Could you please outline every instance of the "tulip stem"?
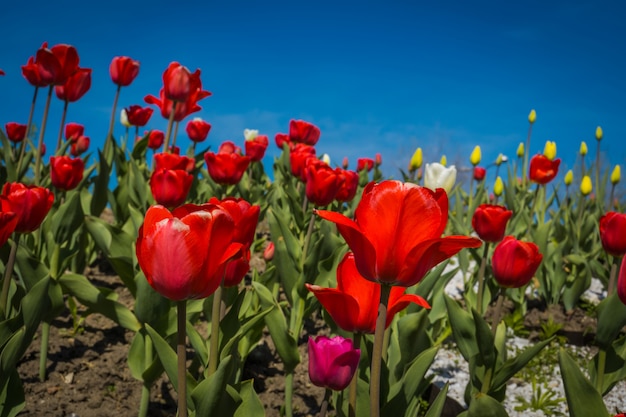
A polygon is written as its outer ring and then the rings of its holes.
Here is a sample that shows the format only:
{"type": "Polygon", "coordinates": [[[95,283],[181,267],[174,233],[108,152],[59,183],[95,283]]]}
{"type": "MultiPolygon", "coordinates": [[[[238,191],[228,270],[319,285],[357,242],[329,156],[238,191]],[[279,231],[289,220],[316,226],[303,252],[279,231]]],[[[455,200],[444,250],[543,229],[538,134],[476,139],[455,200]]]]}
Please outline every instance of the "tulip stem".
{"type": "Polygon", "coordinates": [[[604,348],[600,348],[598,355],[598,364],[596,380],[596,389],[601,396],[603,396],[604,375],[605,371],[606,363],[606,351],[604,348]]]}
{"type": "Polygon", "coordinates": [[[526,146],[524,150],[524,157],[522,169],[522,182],[524,189],[526,188],[527,180],[527,175],[529,159],[530,147],[530,142],[532,130],[533,123],[530,123],[529,126],[526,142],[526,146]]]}
{"type": "Polygon", "coordinates": [[[109,145],[109,141],[111,141],[113,136],[113,132],[117,105],[121,89],[121,85],[118,84],[117,87],[116,93],[114,99],[111,116],[110,121],[109,129],[106,137],[105,148],[109,145]]]}
{"type": "Polygon", "coordinates": [[[616,280],[619,258],[613,256],[613,260],[611,268],[607,294],[609,296],[614,293],[616,286],[616,280]]]}
{"type": "Polygon", "coordinates": [[[166,130],[164,148],[164,152],[169,152],[169,145],[175,113],[176,107],[178,103],[174,100],[170,113],[168,121],[167,129],[166,130]]]}
{"type": "Polygon", "coordinates": [[[179,123],[180,122],[176,121],[174,127],[174,129],[172,143],[171,147],[174,148],[176,145],[177,135],[178,133],[179,123]]]}
{"type": "Polygon", "coordinates": [[[51,99],[52,97],[53,85],[50,85],[48,94],[44,110],[43,117],[39,134],[38,144],[36,153],[35,172],[35,177],[34,184],[39,186],[40,180],[40,176],[42,153],[43,141],[47,120],[51,99]]]}
{"type": "Polygon", "coordinates": [[[329,402],[331,394],[332,391],[330,389],[326,388],[324,396],[319,415],[319,417],[325,417],[327,413],[328,407],[329,402]]]}
{"type": "MultiPolygon", "coordinates": [[[[142,392],[141,396],[140,407],[138,417],[146,417],[148,412],[150,397],[150,384],[144,381],[142,387],[142,392]]],[[[145,337],[145,346],[144,348],[145,362],[149,367],[153,360],[153,350],[152,339],[149,337],[145,337]]]]}
{"type": "Polygon", "coordinates": [[[178,369],[178,417],[187,417],[187,406],[186,383],[186,300],[177,301],[177,322],[178,330],[177,347],[178,369]]]}
{"type": "Polygon", "coordinates": [[[293,394],[294,372],[292,368],[285,374],[285,417],[293,417],[293,394]]]}
{"type": "Polygon", "coordinates": [[[381,284],[381,291],[380,300],[374,338],[374,344],[372,354],[370,385],[370,417],[379,417],[380,413],[380,386],[381,366],[384,336],[386,324],[387,308],[391,287],[391,285],[381,284]]]}
{"type": "Polygon", "coordinates": [[[27,124],[26,131],[24,136],[24,140],[21,142],[19,159],[18,160],[16,174],[16,181],[20,181],[20,174],[24,156],[25,152],[26,144],[31,129],[30,129],[32,122],[36,101],[38,93],[39,87],[35,87],[35,89],[32,101],[27,124]]]}
{"type": "MultiPolygon", "coordinates": [[[[348,407],[349,417],[356,417],[356,402],[357,398],[358,376],[358,367],[357,370],[354,374],[349,387],[349,405],[348,407]]],[[[362,335],[356,331],[353,335],[353,345],[355,349],[360,349],[361,339],[362,335]]]]}
{"type": "Polygon", "coordinates": [[[56,155],[58,153],[60,148],[61,148],[63,133],[66,117],[69,102],[70,101],[66,100],[64,102],[64,106],[62,114],[60,126],[57,140],[57,144],[55,152],[56,155]]]}
{"type": "Polygon", "coordinates": [[[484,278],[487,260],[489,247],[489,242],[484,242],[483,257],[482,255],[481,263],[479,271],[478,280],[477,305],[477,310],[478,314],[482,316],[483,312],[483,304],[484,282],[484,278]]]}
{"type": "Polygon", "coordinates": [[[600,183],[600,140],[597,140],[597,145],[595,173],[595,188],[597,191],[597,199],[598,203],[600,206],[601,211],[604,211],[604,205],[602,200],[601,202],[601,197],[600,190],[601,192],[599,181],[600,183]]]}
{"type": "Polygon", "coordinates": [[[41,347],[40,352],[40,357],[39,378],[42,383],[46,380],[46,368],[48,353],[48,346],[50,327],[50,323],[47,321],[43,321],[42,324],[41,347]]]}
{"type": "Polygon", "coordinates": [[[492,320],[491,331],[493,336],[495,336],[497,328],[499,324],[501,317],[504,299],[505,297],[504,293],[502,289],[500,289],[498,298],[493,315],[492,320]]]}
{"type": "Polygon", "coordinates": [[[302,256],[303,269],[302,269],[304,272],[304,265],[306,262],[306,258],[308,254],[309,244],[310,246],[310,241],[313,231],[315,223],[315,219],[316,215],[317,214],[313,213],[310,219],[307,231],[304,242],[302,256]]]}
{"type": "Polygon", "coordinates": [[[21,235],[18,233],[14,233],[14,239],[6,266],[2,287],[2,291],[0,295],[0,311],[5,319],[8,319],[8,294],[10,286],[10,282],[13,272],[15,262],[16,258],[16,254],[19,241],[21,235]]]}
{"type": "Polygon", "coordinates": [[[220,284],[213,296],[211,315],[211,325],[210,344],[208,365],[207,372],[207,377],[213,374],[217,369],[219,358],[219,329],[220,319],[221,303],[223,291],[223,284],[220,284]]]}

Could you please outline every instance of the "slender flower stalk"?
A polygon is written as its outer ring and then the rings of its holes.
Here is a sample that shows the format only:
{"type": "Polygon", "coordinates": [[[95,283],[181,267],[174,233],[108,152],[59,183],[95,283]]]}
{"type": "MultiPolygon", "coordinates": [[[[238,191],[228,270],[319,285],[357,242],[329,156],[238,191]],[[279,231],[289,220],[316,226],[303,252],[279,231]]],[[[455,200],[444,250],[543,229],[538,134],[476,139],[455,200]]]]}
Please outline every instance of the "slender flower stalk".
{"type": "Polygon", "coordinates": [[[207,371],[207,377],[213,374],[217,369],[219,358],[219,327],[221,316],[221,306],[223,290],[223,279],[222,282],[213,295],[213,298],[211,314],[211,331],[209,349],[209,357],[207,371]]]}
{"type": "Polygon", "coordinates": [[[36,154],[35,171],[35,175],[34,184],[39,186],[40,180],[40,175],[42,154],[43,142],[49,109],[53,90],[54,86],[50,85],[48,94],[44,110],[39,136],[38,144],[36,154]]]}
{"type": "Polygon", "coordinates": [[[112,139],[115,120],[115,116],[119,97],[122,85],[118,84],[117,87],[112,108],[111,116],[110,120],[109,129],[106,138],[105,148],[108,146],[110,146],[109,143],[112,139]]]}
{"type": "Polygon", "coordinates": [[[179,104],[175,101],[174,100],[172,107],[168,121],[167,129],[166,130],[164,146],[164,152],[165,152],[169,153],[170,151],[169,145],[171,133],[172,133],[172,127],[174,120],[175,113],[176,107],[179,104]]]}
{"type": "Polygon", "coordinates": [[[187,417],[187,406],[186,383],[186,300],[181,300],[177,302],[177,324],[178,328],[177,347],[178,371],[178,417],[187,417]]]}
{"type": "Polygon", "coordinates": [[[4,277],[2,285],[2,289],[0,295],[0,313],[2,313],[4,318],[8,318],[8,307],[8,294],[10,286],[10,281],[13,273],[17,250],[21,234],[19,233],[14,233],[14,239],[6,266],[4,277]]]}
{"type": "Polygon", "coordinates": [[[483,304],[484,282],[484,278],[487,260],[489,247],[489,242],[484,242],[483,254],[479,271],[478,280],[477,306],[477,313],[481,315],[483,314],[483,304]]]}
{"type": "Polygon", "coordinates": [[[530,113],[528,118],[529,122],[529,127],[527,135],[526,144],[524,150],[524,158],[522,170],[522,183],[525,189],[527,182],[527,176],[529,160],[530,150],[530,143],[532,131],[532,127],[536,119],[536,113],[534,109],[530,113]]]}
{"type": "MultiPolygon", "coordinates": [[[[37,97],[39,88],[40,87],[36,86],[34,92],[30,110],[26,130],[25,135],[25,139],[20,145],[20,154],[18,160],[17,167],[17,171],[16,173],[18,177],[21,171],[26,145],[26,139],[28,139],[32,122],[37,97]]],[[[16,181],[20,181],[20,178],[16,177],[16,181]]]]}
{"type": "Polygon", "coordinates": [[[329,401],[332,393],[332,390],[326,387],[324,396],[319,415],[319,417],[326,417],[328,408],[329,401]]]}
{"type": "MultiPolygon", "coordinates": [[[[356,417],[357,392],[358,382],[359,377],[358,374],[358,368],[354,375],[350,383],[349,388],[349,398],[348,411],[349,417],[356,417]]],[[[362,334],[357,332],[353,333],[353,345],[355,349],[360,349],[362,334]]]]}
{"type": "Polygon", "coordinates": [[[58,153],[59,149],[60,149],[62,144],[62,140],[65,123],[69,102],[68,100],[64,100],[64,106],[62,114],[60,126],[57,140],[57,144],[55,153],[58,153]]]}
{"type": "Polygon", "coordinates": [[[370,372],[371,377],[370,382],[370,417],[379,417],[380,413],[380,386],[381,364],[383,353],[383,346],[388,303],[391,285],[381,284],[381,294],[375,333],[374,338],[374,342],[370,372]]]}

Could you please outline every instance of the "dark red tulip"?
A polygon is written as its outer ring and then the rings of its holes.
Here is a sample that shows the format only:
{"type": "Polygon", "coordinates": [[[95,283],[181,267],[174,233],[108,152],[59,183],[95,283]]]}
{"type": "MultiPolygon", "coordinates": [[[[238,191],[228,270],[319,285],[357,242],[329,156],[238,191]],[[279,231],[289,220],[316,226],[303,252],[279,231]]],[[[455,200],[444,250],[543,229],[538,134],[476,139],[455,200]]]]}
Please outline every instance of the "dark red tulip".
{"type": "Polygon", "coordinates": [[[72,122],[71,122],[66,124],[64,129],[65,139],[69,141],[76,141],[79,137],[84,135],[84,125],[72,122]]]}
{"type": "Polygon", "coordinates": [[[57,188],[66,191],[74,189],[79,184],[83,177],[84,167],[84,161],[79,158],[71,158],[67,156],[50,157],[50,175],[52,184],[57,188]]]}
{"type": "Polygon", "coordinates": [[[26,65],[22,67],[22,73],[25,78],[32,85],[38,87],[44,87],[49,85],[53,85],[57,86],[62,85],[78,70],[79,58],[76,50],[73,46],[62,44],[55,45],[51,48],[47,48],[47,41],[42,46],[37,52],[35,58],[31,57],[26,65]]]}
{"type": "Polygon", "coordinates": [[[486,175],[486,170],[484,167],[476,166],[473,170],[473,174],[474,180],[479,181],[485,180],[484,179],[486,175]]]}
{"type": "Polygon", "coordinates": [[[335,199],[339,202],[348,202],[352,201],[356,194],[358,188],[359,180],[359,176],[356,172],[339,168],[336,168],[337,173],[341,176],[343,180],[340,187],[335,196],[335,199]]]}
{"type": "Polygon", "coordinates": [[[343,182],[343,178],[333,169],[324,162],[311,157],[305,168],[306,184],[305,191],[308,201],[319,207],[324,207],[331,203],[334,199],[343,182]]]}
{"type": "Polygon", "coordinates": [[[10,123],[5,124],[5,128],[8,139],[13,142],[16,143],[23,141],[25,137],[27,129],[27,125],[13,122],[8,122],[10,123]]]}
{"type": "Polygon", "coordinates": [[[478,235],[483,241],[492,242],[498,242],[504,237],[506,226],[513,213],[512,211],[508,210],[504,206],[485,204],[483,204],[477,207],[472,218],[472,226],[478,235]]]}
{"type": "Polygon", "coordinates": [[[542,254],[540,253],[537,245],[531,242],[526,242],[520,241],[511,236],[506,236],[495,248],[492,259],[492,266],[494,278],[501,287],[510,288],[519,288],[529,283],[539,266],[542,260],[542,254]]]}
{"type": "Polygon", "coordinates": [[[164,141],[164,136],[165,138],[164,132],[154,129],[156,130],[151,130],[148,134],[148,148],[155,150],[160,148],[163,145],[164,141]]]}
{"type": "Polygon", "coordinates": [[[290,149],[295,145],[294,143],[290,142],[289,135],[283,133],[279,133],[275,135],[275,142],[278,148],[282,150],[284,144],[287,144],[290,149]]]}
{"type": "Polygon", "coordinates": [[[531,158],[529,170],[529,179],[533,182],[540,184],[546,184],[553,180],[556,177],[560,163],[560,159],[551,160],[542,154],[538,154],[531,158]]]}
{"type": "Polygon", "coordinates": [[[375,161],[373,159],[369,158],[358,158],[357,161],[357,171],[359,172],[365,169],[369,172],[373,169],[375,161]]]}
{"type": "Polygon", "coordinates": [[[150,119],[152,115],[154,110],[149,107],[142,107],[138,105],[132,105],[125,109],[128,121],[132,126],[142,127],[146,125],[150,119]]]}
{"type": "Polygon", "coordinates": [[[3,212],[11,211],[17,213],[18,221],[14,231],[21,233],[28,233],[37,229],[41,224],[48,213],[54,201],[54,196],[52,192],[45,188],[37,186],[28,186],[21,183],[5,183],[2,190],[1,203],[3,212]]]}
{"type": "Polygon", "coordinates": [[[269,144],[269,140],[267,136],[263,135],[258,135],[252,139],[245,141],[245,154],[250,157],[251,161],[258,162],[262,160],[265,154],[267,148],[269,144]]]}
{"type": "Polygon", "coordinates": [[[173,153],[159,153],[154,155],[155,167],[155,171],[161,169],[180,170],[184,170],[190,173],[195,169],[195,163],[194,159],[188,157],[173,153]]]}
{"type": "Polygon", "coordinates": [[[194,118],[187,123],[186,127],[186,131],[188,136],[190,140],[197,143],[202,142],[206,139],[208,135],[212,125],[199,118],[194,118]]]}
{"type": "Polygon", "coordinates": [[[91,87],[91,76],[92,70],[87,68],[80,68],[69,77],[64,84],[55,86],[55,93],[59,99],[70,102],[75,102],[81,98],[91,87]]]}
{"type": "Polygon", "coordinates": [[[291,171],[294,176],[298,177],[301,181],[305,182],[306,180],[305,168],[308,158],[316,158],[316,152],[314,147],[306,144],[296,143],[290,153],[290,161],[291,171]]]}
{"type": "Polygon", "coordinates": [[[88,150],[90,143],[90,138],[83,135],[71,143],[70,152],[71,156],[77,157],[81,155],[88,150]]]}
{"type": "Polygon", "coordinates": [[[5,73],[1,68],[0,70],[0,76],[4,76],[5,74],[5,73]]]}
{"type": "Polygon", "coordinates": [[[620,257],[626,255],[626,214],[614,212],[608,212],[600,218],[599,227],[601,242],[603,247],[606,252],[614,256],[620,257]]]}
{"type": "Polygon", "coordinates": [[[15,229],[16,226],[19,219],[16,213],[10,210],[9,204],[8,203],[6,209],[0,203],[0,247],[2,247],[7,241],[15,229]]]}
{"type": "Polygon", "coordinates": [[[193,180],[193,176],[184,170],[158,169],[152,175],[150,181],[150,188],[154,198],[157,203],[170,208],[178,207],[184,203],[188,194],[193,180]]]}
{"type": "Polygon", "coordinates": [[[231,153],[219,152],[216,154],[212,152],[207,152],[204,156],[208,169],[209,174],[214,181],[219,184],[233,185],[239,182],[248,167],[250,163],[250,158],[235,152],[231,153]]]}
{"type": "Polygon", "coordinates": [[[109,68],[111,78],[114,83],[119,86],[129,86],[139,73],[139,61],[134,60],[126,56],[119,56],[113,58],[109,68]]]}
{"type": "Polygon", "coordinates": [[[318,142],[320,135],[320,129],[316,126],[311,123],[301,120],[291,120],[289,128],[289,138],[290,142],[301,143],[313,146],[318,142]]]}

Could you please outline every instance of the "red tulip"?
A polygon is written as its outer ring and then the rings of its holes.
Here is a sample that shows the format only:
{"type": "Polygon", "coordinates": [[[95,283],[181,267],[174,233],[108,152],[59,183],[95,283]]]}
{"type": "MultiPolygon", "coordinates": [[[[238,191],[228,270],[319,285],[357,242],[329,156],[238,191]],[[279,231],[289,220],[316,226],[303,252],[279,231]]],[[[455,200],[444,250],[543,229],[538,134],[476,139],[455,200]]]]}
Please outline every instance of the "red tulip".
{"type": "Polygon", "coordinates": [[[355,349],[351,339],[346,339],[340,336],[329,338],[325,336],[319,336],[314,339],[309,337],[308,342],[309,364],[309,376],[311,381],[314,385],[335,390],[343,390],[348,386],[354,375],[358,366],[360,358],[360,349],[355,349]]]}
{"type": "Polygon", "coordinates": [[[72,156],[77,157],[81,155],[86,152],[89,147],[90,143],[90,138],[86,136],[82,135],[75,140],[71,142],[70,153],[72,156]]]}
{"type": "Polygon", "coordinates": [[[370,158],[358,158],[357,161],[357,171],[359,172],[365,169],[367,169],[368,172],[372,170],[374,166],[374,160],[370,158]]]}
{"type": "Polygon", "coordinates": [[[218,154],[230,154],[235,153],[242,156],[242,152],[241,148],[236,145],[231,141],[225,141],[219,146],[218,150],[218,154]]]}
{"type": "Polygon", "coordinates": [[[626,214],[614,212],[608,212],[600,218],[599,227],[601,242],[603,247],[606,252],[614,256],[620,257],[626,255],[626,214]]]}
{"type": "Polygon", "coordinates": [[[177,154],[173,153],[159,153],[154,155],[155,166],[154,170],[156,171],[161,169],[180,170],[184,170],[189,173],[193,172],[195,165],[195,160],[186,156],[181,156],[177,154]]]}
{"type": "Polygon", "coordinates": [[[275,135],[275,142],[278,148],[282,149],[284,144],[287,144],[291,150],[293,144],[290,142],[289,135],[283,133],[279,133],[275,135]]]}
{"type": "Polygon", "coordinates": [[[375,156],[375,166],[379,166],[382,165],[382,157],[380,153],[376,153],[375,156]]]}
{"type": "Polygon", "coordinates": [[[308,122],[301,120],[291,120],[289,128],[289,138],[290,142],[301,143],[313,146],[318,142],[320,135],[320,129],[316,126],[308,122]]]}
{"type": "MultiPolygon", "coordinates": [[[[16,226],[19,219],[16,213],[11,210],[8,203],[5,210],[4,205],[0,205],[0,247],[2,247],[7,241],[15,229],[16,226]]],[[[2,198],[0,196],[0,201],[2,198]]]]}
{"type": "Polygon", "coordinates": [[[551,160],[542,154],[537,154],[531,158],[529,170],[529,179],[533,182],[540,184],[546,184],[553,180],[556,177],[560,163],[560,159],[551,160]]]}
{"type": "Polygon", "coordinates": [[[29,58],[27,65],[21,67],[23,75],[31,85],[38,87],[44,87],[52,84],[57,86],[62,85],[78,70],[79,58],[76,49],[71,46],[63,44],[56,45],[49,49],[45,41],[42,46],[37,52],[35,58],[29,58]]]}
{"type": "Polygon", "coordinates": [[[532,279],[542,260],[542,254],[540,253],[537,245],[531,242],[526,242],[520,241],[511,236],[506,236],[495,248],[492,259],[492,264],[493,274],[497,282],[501,287],[510,288],[518,288],[524,286],[532,279]]]}
{"type": "Polygon", "coordinates": [[[308,201],[312,202],[315,206],[322,207],[328,205],[334,200],[337,193],[343,182],[343,178],[333,169],[324,162],[310,157],[305,168],[306,184],[305,191],[308,201]]]}
{"type": "Polygon", "coordinates": [[[513,213],[512,211],[508,210],[504,206],[485,204],[483,204],[477,207],[472,218],[472,226],[478,235],[483,241],[492,242],[498,242],[504,237],[506,226],[513,213]]]}
{"type": "Polygon", "coordinates": [[[70,76],[64,84],[55,86],[55,93],[59,99],[69,102],[75,102],[81,98],[91,87],[91,76],[92,70],[87,68],[80,68],[70,76]]]}
{"type": "Polygon", "coordinates": [[[1,68],[0,70],[0,76],[4,76],[5,74],[5,73],[1,68]]]}
{"type": "Polygon", "coordinates": [[[474,166],[473,174],[474,180],[479,181],[485,180],[484,179],[486,175],[486,170],[484,167],[476,166],[475,168],[474,166]]]}
{"type": "Polygon", "coordinates": [[[13,122],[5,123],[5,129],[7,134],[7,138],[11,141],[15,143],[21,142],[25,138],[27,127],[27,125],[13,122]]]}
{"type": "Polygon", "coordinates": [[[305,169],[306,163],[309,158],[315,158],[316,154],[315,148],[313,146],[297,143],[290,152],[290,161],[291,171],[293,175],[299,178],[304,182],[306,181],[306,176],[305,169]]]}
{"type": "Polygon", "coordinates": [[[341,177],[342,177],[343,181],[336,194],[335,199],[339,202],[348,202],[352,201],[356,194],[358,187],[359,181],[359,177],[358,173],[340,168],[336,168],[336,170],[341,177]]]}
{"type": "Polygon", "coordinates": [[[251,162],[249,156],[243,156],[237,153],[231,153],[219,152],[216,154],[212,152],[207,152],[204,156],[210,176],[216,183],[221,184],[233,185],[239,182],[251,162]]]}
{"type": "Polygon", "coordinates": [[[153,113],[153,109],[149,107],[144,108],[138,105],[132,105],[125,109],[128,121],[129,124],[133,126],[142,127],[146,125],[150,119],[153,113]]]}
{"type": "Polygon", "coordinates": [[[269,242],[265,248],[263,253],[263,257],[266,262],[268,262],[272,260],[274,256],[275,250],[275,246],[273,242],[269,242]]]}
{"type": "Polygon", "coordinates": [[[84,135],[84,125],[72,122],[71,122],[66,124],[64,129],[65,139],[69,141],[76,141],[79,137],[84,135]]]}
{"type": "Polygon", "coordinates": [[[79,184],[83,177],[84,167],[84,161],[78,157],[73,159],[67,156],[53,157],[50,158],[50,175],[52,184],[57,188],[65,191],[74,189],[79,184]]]}
{"type": "Polygon", "coordinates": [[[200,118],[194,118],[187,123],[186,127],[186,131],[189,139],[196,143],[203,142],[207,137],[211,128],[211,124],[204,121],[200,118]]]}
{"type": "Polygon", "coordinates": [[[366,279],[389,285],[410,286],[419,282],[429,269],[467,247],[479,247],[482,243],[478,239],[462,236],[440,237],[445,229],[448,216],[448,198],[443,188],[433,191],[413,184],[390,180],[367,184],[355,213],[355,220],[351,220],[339,213],[318,210],[317,215],[334,223],[354,254],[358,270],[366,279]]]}
{"type": "Polygon", "coordinates": [[[342,168],[345,170],[347,170],[349,166],[349,161],[347,157],[344,157],[342,163],[342,168]]]}
{"type": "Polygon", "coordinates": [[[232,241],[235,231],[235,227],[232,217],[220,207],[211,204],[197,205],[187,204],[171,212],[162,206],[153,206],[148,209],[143,225],[139,230],[136,248],[138,262],[149,283],[157,292],[174,301],[209,297],[218,287],[224,274],[227,263],[240,251],[241,245],[232,241]]]}
{"type": "Polygon", "coordinates": [[[148,132],[148,148],[155,150],[160,148],[163,145],[164,141],[164,136],[165,138],[164,132],[155,129],[148,132]]]}
{"type": "Polygon", "coordinates": [[[37,229],[41,224],[48,213],[54,201],[54,196],[52,192],[46,188],[35,186],[29,186],[19,183],[5,183],[3,187],[2,194],[0,198],[3,212],[11,211],[17,213],[18,219],[15,231],[21,233],[28,233],[37,229]]]}
{"type": "MultiPolygon", "coordinates": [[[[165,92],[165,97],[174,101],[185,102],[191,93],[191,79],[192,75],[188,68],[176,62],[171,62],[170,64],[163,74],[163,81],[165,92]]],[[[199,74],[199,70],[195,71],[199,74]]]]}
{"type": "MultiPolygon", "coordinates": [[[[362,277],[357,270],[353,253],[348,252],[341,261],[337,269],[337,288],[323,288],[317,285],[305,284],[307,289],[312,292],[340,328],[349,332],[356,332],[374,334],[380,299],[381,286],[362,277]]],[[[391,322],[395,314],[407,307],[411,302],[426,308],[430,308],[429,304],[421,297],[411,294],[405,294],[405,288],[396,286],[391,289],[388,305],[388,311],[386,321],[386,328],[391,322]]]]}
{"type": "Polygon", "coordinates": [[[269,144],[269,140],[267,136],[263,135],[258,135],[252,139],[245,141],[245,154],[250,157],[251,161],[258,162],[262,160],[265,154],[267,148],[269,144]]]}
{"type": "Polygon", "coordinates": [[[617,281],[617,290],[618,296],[623,303],[626,304],[626,262],[622,262],[621,265],[617,281]]]}
{"type": "Polygon", "coordinates": [[[139,73],[139,61],[134,60],[126,56],[119,56],[113,58],[109,68],[111,78],[114,83],[119,86],[129,86],[139,73]]]}
{"type": "Polygon", "coordinates": [[[184,170],[159,169],[154,171],[150,179],[150,188],[153,196],[156,202],[161,205],[172,208],[182,205],[185,201],[190,190],[193,179],[193,176],[184,170]]]}

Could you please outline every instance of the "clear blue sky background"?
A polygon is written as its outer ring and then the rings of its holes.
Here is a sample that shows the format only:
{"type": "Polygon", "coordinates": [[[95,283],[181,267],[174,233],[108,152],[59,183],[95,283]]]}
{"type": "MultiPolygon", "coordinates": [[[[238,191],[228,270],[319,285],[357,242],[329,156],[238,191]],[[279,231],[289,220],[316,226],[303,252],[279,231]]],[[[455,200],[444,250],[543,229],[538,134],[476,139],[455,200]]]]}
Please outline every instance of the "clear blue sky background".
{"type": "MultiPolygon", "coordinates": [[[[535,107],[537,115],[530,152],[541,152],[546,140],[556,141],[565,168],[573,167],[581,139],[587,141],[592,157],[596,148],[594,133],[597,125],[603,126],[605,137],[601,144],[605,165],[626,164],[626,3],[618,1],[535,1],[513,2],[489,1],[317,1],[313,2],[249,1],[125,1],[89,2],[36,0],[28,2],[4,2],[0,27],[0,67],[8,74],[0,79],[0,122],[26,122],[33,90],[22,77],[20,68],[43,42],[72,44],[78,49],[81,66],[93,68],[93,87],[79,102],[70,105],[67,121],[83,122],[94,145],[101,146],[106,132],[115,90],[108,73],[109,62],[115,55],[127,55],[142,62],[139,76],[131,86],[122,90],[119,106],[142,104],[145,94],[158,95],[163,71],[171,61],[178,61],[193,70],[201,68],[203,85],[214,94],[200,103],[204,110],[196,114],[214,125],[208,142],[215,149],[224,139],[243,144],[243,128],[254,128],[271,137],[270,156],[278,154],[272,139],[277,132],[286,132],[290,118],[301,118],[317,124],[323,132],[317,150],[329,153],[336,164],[348,155],[353,168],[357,158],[382,153],[385,173],[397,177],[416,147],[423,147],[426,161],[437,161],[445,153],[449,162],[467,167],[469,154],[476,144],[482,147],[484,164],[501,152],[513,158],[517,145],[526,139],[528,112],[535,107]]],[[[48,147],[54,147],[60,121],[61,101],[54,99],[46,136],[48,147]]],[[[164,129],[167,122],[156,111],[148,127],[164,129]]],[[[44,101],[39,100],[34,122],[40,124],[44,101]]],[[[123,134],[123,128],[116,124],[116,136],[123,134]]],[[[183,150],[188,142],[181,128],[183,150]]]]}

